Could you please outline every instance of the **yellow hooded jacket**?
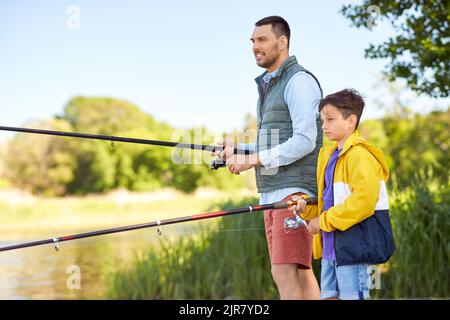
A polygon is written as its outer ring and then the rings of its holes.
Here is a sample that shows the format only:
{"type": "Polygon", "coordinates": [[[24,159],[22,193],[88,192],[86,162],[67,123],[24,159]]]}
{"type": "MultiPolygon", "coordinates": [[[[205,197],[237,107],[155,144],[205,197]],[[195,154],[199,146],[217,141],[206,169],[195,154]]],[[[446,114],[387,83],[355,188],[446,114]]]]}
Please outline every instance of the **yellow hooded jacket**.
{"type": "MultiPolygon", "coordinates": [[[[382,219],[382,229],[391,235],[383,235],[381,241],[386,243],[389,250],[393,249],[393,242],[388,210],[388,200],[386,186],[386,182],[389,176],[389,171],[382,151],[374,146],[369,145],[367,141],[360,136],[357,129],[346,141],[340,153],[335,167],[333,184],[334,206],[323,213],[323,197],[325,173],[326,167],[332,154],[337,148],[337,144],[321,148],[318,159],[317,171],[318,191],[318,204],[314,206],[308,206],[302,216],[305,220],[310,220],[320,213],[320,229],[328,232],[336,230],[345,231],[368,218],[378,211],[388,216],[382,219]]],[[[314,235],[313,257],[318,260],[322,255],[322,241],[321,232],[314,235]]],[[[358,245],[353,243],[346,247],[358,245]]]]}

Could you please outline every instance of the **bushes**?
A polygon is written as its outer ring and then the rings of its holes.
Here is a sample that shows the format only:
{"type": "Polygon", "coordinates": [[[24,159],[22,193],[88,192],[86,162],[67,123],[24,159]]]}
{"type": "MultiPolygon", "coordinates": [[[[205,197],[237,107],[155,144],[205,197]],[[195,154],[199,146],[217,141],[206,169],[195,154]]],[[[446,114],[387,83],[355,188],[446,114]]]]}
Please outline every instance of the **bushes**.
{"type": "MultiPolygon", "coordinates": [[[[278,299],[278,293],[271,276],[269,258],[264,230],[263,213],[257,212],[221,218],[220,220],[210,220],[202,223],[203,227],[198,229],[193,238],[180,237],[178,240],[170,242],[161,241],[159,249],[151,248],[148,252],[138,254],[130,269],[118,272],[110,276],[109,298],[129,299],[278,299]]],[[[220,206],[225,209],[235,208],[258,202],[255,197],[238,202],[229,202],[220,206]]],[[[315,269],[320,266],[316,261],[315,269]]]]}
{"type": "MultiPolygon", "coordinates": [[[[195,238],[182,237],[174,242],[161,242],[159,249],[152,248],[148,252],[138,255],[129,270],[121,271],[111,276],[109,298],[134,299],[270,299],[278,298],[278,294],[270,274],[270,266],[263,226],[262,212],[227,217],[202,223],[203,227],[195,232],[195,238]],[[217,222],[214,228],[211,224],[217,222]]],[[[381,290],[372,290],[372,298],[436,298],[449,297],[450,233],[450,211],[449,184],[439,184],[431,171],[421,171],[412,178],[410,186],[400,189],[395,185],[390,193],[391,213],[396,250],[390,261],[382,267],[381,290]]],[[[240,207],[249,203],[255,203],[257,199],[247,199],[238,203],[227,203],[222,206],[226,209],[240,207]]],[[[315,261],[313,267],[318,280],[320,261],[315,261]]]]}
{"type": "MultiPolygon", "coordinates": [[[[210,220],[202,222],[201,227],[197,229],[193,238],[188,238],[181,236],[178,240],[170,242],[161,241],[158,249],[153,248],[143,254],[138,255],[130,270],[121,271],[112,276],[109,294],[110,298],[157,299],[224,299],[228,298],[243,299],[247,298],[262,299],[269,299],[278,297],[270,273],[270,266],[264,232],[262,212],[220,218],[220,220],[210,220]]],[[[235,203],[227,203],[222,207],[226,208],[239,207],[249,203],[257,203],[255,198],[235,203]]]]}
{"type": "Polygon", "coordinates": [[[382,277],[381,290],[374,292],[376,297],[389,298],[417,298],[450,297],[450,275],[449,271],[450,261],[450,190],[448,182],[444,184],[440,184],[435,181],[443,180],[433,177],[433,172],[421,170],[411,180],[410,186],[403,189],[394,189],[391,193],[391,214],[393,222],[393,229],[396,246],[396,251],[387,266],[387,271],[382,277]]]}
{"type": "MultiPolygon", "coordinates": [[[[103,192],[123,188],[134,191],[151,191],[164,187],[172,187],[185,192],[193,192],[199,187],[213,187],[226,190],[243,187],[242,179],[229,174],[224,170],[211,171],[203,156],[207,161],[210,157],[208,152],[183,149],[181,163],[176,163],[173,158],[178,154],[176,149],[163,147],[122,143],[111,144],[104,141],[99,141],[30,134],[17,134],[7,144],[0,157],[0,178],[6,178],[15,186],[41,195],[52,196],[61,196],[69,194],[83,194],[103,192]]],[[[176,130],[165,123],[159,122],[133,104],[117,99],[101,98],[75,97],[69,101],[62,114],[54,119],[40,123],[30,124],[26,126],[55,130],[130,137],[179,142],[204,144],[213,143],[215,139],[206,129],[198,128],[187,130],[176,130]]]]}

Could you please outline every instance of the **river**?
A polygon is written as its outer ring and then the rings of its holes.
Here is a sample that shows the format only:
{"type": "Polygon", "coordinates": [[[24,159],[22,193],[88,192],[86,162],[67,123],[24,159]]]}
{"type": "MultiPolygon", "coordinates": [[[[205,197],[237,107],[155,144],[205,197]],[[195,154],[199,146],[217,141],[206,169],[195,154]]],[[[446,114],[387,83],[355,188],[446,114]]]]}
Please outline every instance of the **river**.
{"type": "MultiPolygon", "coordinates": [[[[0,299],[105,299],[108,282],[108,274],[126,267],[133,259],[136,252],[158,245],[158,239],[162,240],[166,238],[191,233],[189,226],[165,226],[160,237],[155,229],[145,229],[116,234],[105,235],[60,243],[59,251],[55,250],[53,244],[49,244],[9,251],[0,252],[0,299]]],[[[43,231],[38,233],[23,235],[8,236],[8,240],[0,242],[1,246],[75,233],[68,231],[62,234],[56,234],[43,231]]]]}

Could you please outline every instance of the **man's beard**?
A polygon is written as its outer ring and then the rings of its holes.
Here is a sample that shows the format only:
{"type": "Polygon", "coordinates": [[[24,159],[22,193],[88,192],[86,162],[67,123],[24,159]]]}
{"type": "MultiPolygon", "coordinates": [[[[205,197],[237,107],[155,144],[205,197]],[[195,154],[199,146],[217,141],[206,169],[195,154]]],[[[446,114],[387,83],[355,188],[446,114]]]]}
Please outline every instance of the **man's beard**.
{"type": "Polygon", "coordinates": [[[276,44],[270,51],[269,53],[265,55],[265,61],[257,62],[257,65],[263,68],[269,69],[267,68],[271,67],[274,63],[275,64],[279,56],[278,51],[278,44],[276,44]]]}

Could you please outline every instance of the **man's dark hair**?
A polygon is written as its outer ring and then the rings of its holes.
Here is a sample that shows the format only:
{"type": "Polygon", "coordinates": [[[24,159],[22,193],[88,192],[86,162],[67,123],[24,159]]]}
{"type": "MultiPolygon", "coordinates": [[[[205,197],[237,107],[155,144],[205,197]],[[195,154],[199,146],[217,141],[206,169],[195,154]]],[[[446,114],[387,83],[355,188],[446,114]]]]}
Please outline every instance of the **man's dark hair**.
{"type": "Polygon", "coordinates": [[[345,89],[329,95],[324,98],[320,100],[319,107],[319,112],[328,104],[336,107],[343,116],[344,119],[346,119],[351,115],[356,115],[357,119],[355,129],[358,127],[365,103],[363,98],[357,90],[353,89],[345,89]]]}
{"type": "Polygon", "coordinates": [[[257,27],[270,24],[271,26],[272,32],[276,35],[277,39],[281,37],[282,35],[286,36],[288,40],[288,44],[287,45],[289,50],[290,38],[290,29],[289,25],[286,20],[279,16],[268,16],[256,22],[255,25],[257,27]]]}

